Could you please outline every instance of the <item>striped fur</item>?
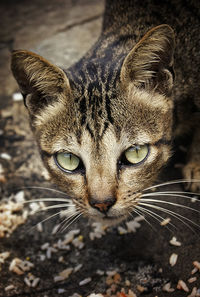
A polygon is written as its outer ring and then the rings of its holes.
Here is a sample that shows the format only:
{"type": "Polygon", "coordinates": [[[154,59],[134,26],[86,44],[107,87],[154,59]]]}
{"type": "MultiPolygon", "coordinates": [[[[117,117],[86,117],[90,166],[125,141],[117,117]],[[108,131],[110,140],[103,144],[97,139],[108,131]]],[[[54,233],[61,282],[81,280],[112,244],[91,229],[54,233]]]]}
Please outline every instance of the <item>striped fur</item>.
{"type": "MultiPolygon", "coordinates": [[[[178,0],[163,2],[160,7],[155,0],[123,0],[114,1],[107,0],[101,35],[95,44],[82,59],[68,69],[62,70],[34,53],[23,51],[17,51],[13,53],[12,62],[12,70],[25,98],[25,103],[29,112],[32,127],[39,145],[44,162],[55,182],[73,199],[77,206],[89,217],[112,221],[120,220],[126,217],[134,206],[142,190],[153,183],[161,169],[167,162],[171,155],[171,145],[175,135],[174,131],[179,134],[194,128],[198,121],[190,119],[200,106],[198,86],[198,74],[192,62],[183,63],[188,56],[199,44],[198,21],[194,14],[200,14],[195,0],[191,2],[178,0]],[[80,158],[84,165],[84,171],[71,173],[62,172],[56,165],[54,155],[61,151],[66,151],[74,154],[80,158]],[[137,166],[126,166],[121,163],[123,152],[132,146],[148,144],[149,152],[147,159],[141,164],[137,166]],[[91,201],[96,199],[104,208],[106,201],[113,199],[114,203],[106,216],[91,206],[91,201]],[[173,88],[174,73],[173,69],[174,55],[174,34],[171,26],[177,31],[177,48],[175,54],[175,69],[177,80],[173,88]],[[185,15],[182,20],[177,20],[176,12],[180,10],[184,11],[185,15]],[[182,25],[192,18],[193,22],[192,27],[186,29],[182,25]],[[187,102],[192,97],[185,110],[182,101],[187,102]],[[189,31],[191,36],[186,43],[189,31]],[[165,22],[169,25],[159,25],[165,22]],[[185,113],[189,121],[184,118],[185,113]]],[[[184,172],[187,177],[200,165],[200,151],[193,147],[191,151],[193,155],[184,172]]],[[[194,63],[200,66],[199,52],[195,52],[194,63]]],[[[197,146],[198,132],[194,139],[195,147],[197,146]]]]}

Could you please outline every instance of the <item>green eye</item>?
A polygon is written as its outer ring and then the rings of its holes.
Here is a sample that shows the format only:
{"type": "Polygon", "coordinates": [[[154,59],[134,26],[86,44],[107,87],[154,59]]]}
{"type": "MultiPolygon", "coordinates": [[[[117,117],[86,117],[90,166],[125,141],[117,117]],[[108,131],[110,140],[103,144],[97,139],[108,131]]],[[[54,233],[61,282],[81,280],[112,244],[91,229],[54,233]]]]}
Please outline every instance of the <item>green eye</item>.
{"type": "Polygon", "coordinates": [[[137,164],[141,162],[147,157],[149,150],[148,145],[137,145],[135,146],[130,148],[125,151],[125,157],[128,162],[132,164],[137,164]]]}
{"type": "Polygon", "coordinates": [[[55,156],[56,162],[58,166],[60,169],[72,172],[78,168],[80,163],[80,159],[76,156],[70,153],[60,152],[62,153],[57,153],[55,156]]]}

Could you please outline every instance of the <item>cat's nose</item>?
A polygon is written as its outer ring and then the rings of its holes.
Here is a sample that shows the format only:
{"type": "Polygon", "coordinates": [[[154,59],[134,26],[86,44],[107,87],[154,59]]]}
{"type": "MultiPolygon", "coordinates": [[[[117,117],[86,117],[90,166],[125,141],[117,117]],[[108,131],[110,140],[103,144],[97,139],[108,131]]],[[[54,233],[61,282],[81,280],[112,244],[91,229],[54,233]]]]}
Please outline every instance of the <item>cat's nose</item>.
{"type": "Polygon", "coordinates": [[[95,208],[102,213],[106,214],[111,207],[115,204],[116,200],[116,198],[114,197],[110,197],[108,198],[107,198],[103,200],[98,200],[94,198],[90,198],[89,200],[89,204],[94,208],[95,208]]]}

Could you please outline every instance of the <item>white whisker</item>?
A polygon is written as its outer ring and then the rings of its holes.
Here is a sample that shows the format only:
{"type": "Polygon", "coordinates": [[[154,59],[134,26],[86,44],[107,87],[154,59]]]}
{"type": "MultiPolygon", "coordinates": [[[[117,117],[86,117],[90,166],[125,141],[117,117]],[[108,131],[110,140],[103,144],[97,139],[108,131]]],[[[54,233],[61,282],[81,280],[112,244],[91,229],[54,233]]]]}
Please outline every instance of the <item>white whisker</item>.
{"type": "Polygon", "coordinates": [[[68,201],[64,198],[59,198],[55,197],[57,198],[38,198],[30,200],[23,201],[22,203],[25,204],[35,202],[55,202],[53,201],[58,202],[72,203],[71,199],[70,201],[68,201]]]}
{"type": "Polygon", "coordinates": [[[189,222],[195,226],[199,228],[200,228],[200,226],[186,217],[183,216],[179,214],[165,208],[150,204],[141,202],[140,204],[146,206],[146,207],[150,207],[161,211],[165,213],[169,214],[174,217],[180,221],[190,229],[194,232],[194,229],[188,224],[184,221],[181,219],[183,219],[189,222]]]}
{"type": "Polygon", "coordinates": [[[62,224],[64,224],[60,230],[59,232],[63,233],[61,232],[63,232],[74,222],[82,215],[82,212],[78,211],[76,212],[72,215],[62,222],[62,224]]]}
{"type": "Polygon", "coordinates": [[[132,207],[131,210],[131,211],[128,211],[129,215],[130,216],[134,219],[135,219],[132,213],[131,212],[132,211],[137,214],[139,216],[143,216],[145,221],[149,224],[154,231],[155,231],[153,227],[146,219],[142,213],[141,211],[141,214],[137,208],[137,212],[136,210],[137,206],[136,207],[132,207]]]}
{"type": "MultiPolygon", "coordinates": [[[[148,209],[144,208],[140,206],[137,206],[137,208],[139,208],[143,210],[145,212],[150,216],[154,218],[155,220],[159,222],[159,225],[164,219],[164,218],[156,213],[148,209]]],[[[170,225],[177,230],[176,226],[173,224],[169,222],[169,226],[170,225]]],[[[174,232],[167,226],[166,227],[170,232],[174,232]]]]}
{"type": "MultiPolygon", "coordinates": [[[[142,197],[148,197],[157,196],[161,196],[176,197],[185,198],[191,200],[195,197],[185,196],[187,195],[185,195],[177,194],[173,192],[169,191],[171,192],[161,192],[147,193],[142,195],[142,197]]],[[[200,201],[196,199],[197,202],[200,202],[200,201]]],[[[184,192],[182,193],[184,194],[184,192]]]]}
{"type": "Polygon", "coordinates": [[[133,210],[134,212],[140,216],[141,216],[141,214],[143,215],[145,222],[154,230],[152,231],[156,231],[154,227],[152,225],[145,217],[143,214],[144,213],[146,212],[142,210],[144,209],[141,207],[136,206],[133,210]],[[136,210],[137,208],[137,212],[136,210]]]}
{"type": "Polygon", "coordinates": [[[70,206],[74,206],[74,204],[69,205],[67,204],[63,204],[65,203],[62,204],[58,204],[45,207],[42,207],[42,208],[35,211],[34,214],[39,212],[48,210],[52,209],[61,208],[66,208],[66,209],[70,207],[70,206]]]}
{"type": "Polygon", "coordinates": [[[145,191],[160,187],[168,185],[176,184],[181,183],[189,183],[194,182],[192,183],[200,182],[200,180],[194,179],[189,180],[185,180],[181,179],[183,180],[175,180],[162,183],[149,187],[144,189],[143,191],[145,191]]]}
{"type": "Polygon", "coordinates": [[[22,187],[17,190],[33,189],[38,189],[52,191],[62,194],[66,196],[68,195],[65,193],[65,192],[50,188],[46,187],[32,186],[28,186],[26,187],[22,187]]]}
{"type": "Polygon", "coordinates": [[[140,201],[148,202],[152,202],[159,203],[168,204],[174,206],[180,207],[186,209],[190,209],[188,210],[194,211],[200,214],[200,211],[195,209],[191,207],[176,203],[170,202],[164,200],[148,199],[140,199],[140,201]]]}
{"type": "MultiPolygon", "coordinates": [[[[63,210],[62,210],[58,212],[50,216],[49,216],[41,221],[39,222],[30,229],[36,228],[40,223],[43,223],[57,216],[63,212],[63,210]]],[[[69,213],[72,211],[70,210],[69,210],[65,213],[69,213]]]]}
{"type": "Polygon", "coordinates": [[[193,192],[181,191],[166,191],[164,192],[155,192],[158,193],[171,193],[180,194],[184,194],[195,195],[200,196],[200,193],[193,192]]]}
{"type": "Polygon", "coordinates": [[[58,227],[56,233],[58,233],[62,232],[64,226],[61,226],[66,223],[64,222],[68,222],[72,219],[79,214],[79,210],[77,210],[68,212],[70,214],[65,216],[67,217],[61,221],[58,225],[58,227]]]}
{"type": "Polygon", "coordinates": [[[71,211],[71,213],[68,217],[67,215],[66,218],[62,220],[62,223],[61,221],[60,226],[62,226],[62,227],[59,228],[59,232],[62,232],[63,226],[69,222],[71,219],[74,219],[72,218],[81,212],[78,210],[74,210],[76,211],[71,211]]]}
{"type": "Polygon", "coordinates": [[[68,227],[69,229],[70,224],[71,225],[80,218],[83,214],[82,212],[78,214],[68,225],[64,228],[63,233],[68,227]]]}

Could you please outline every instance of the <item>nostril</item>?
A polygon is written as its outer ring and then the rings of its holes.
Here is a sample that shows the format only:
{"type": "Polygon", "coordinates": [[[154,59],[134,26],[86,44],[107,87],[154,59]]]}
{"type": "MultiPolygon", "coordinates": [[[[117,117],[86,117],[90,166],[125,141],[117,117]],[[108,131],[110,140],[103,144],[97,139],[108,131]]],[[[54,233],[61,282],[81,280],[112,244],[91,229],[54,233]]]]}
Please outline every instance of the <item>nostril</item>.
{"type": "Polygon", "coordinates": [[[114,198],[108,198],[103,200],[99,200],[92,198],[89,200],[90,205],[94,208],[95,208],[99,211],[105,214],[106,214],[111,207],[115,204],[116,200],[116,198],[112,197],[114,198]]]}

